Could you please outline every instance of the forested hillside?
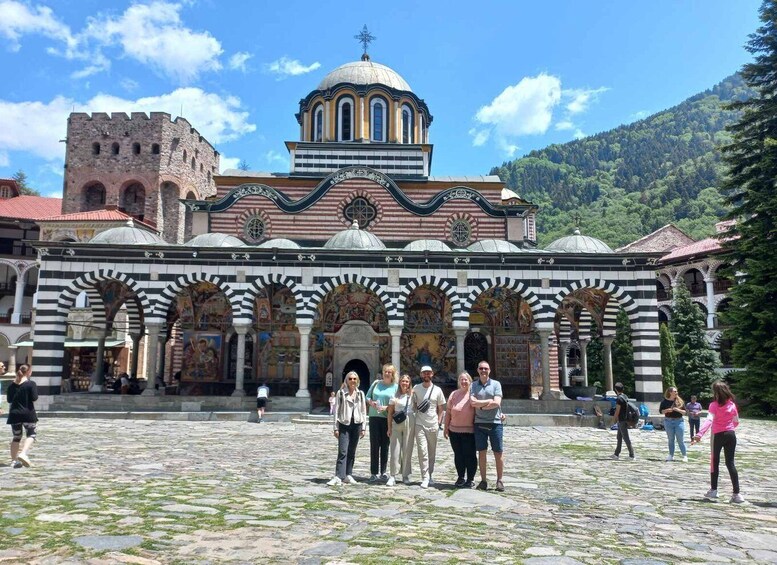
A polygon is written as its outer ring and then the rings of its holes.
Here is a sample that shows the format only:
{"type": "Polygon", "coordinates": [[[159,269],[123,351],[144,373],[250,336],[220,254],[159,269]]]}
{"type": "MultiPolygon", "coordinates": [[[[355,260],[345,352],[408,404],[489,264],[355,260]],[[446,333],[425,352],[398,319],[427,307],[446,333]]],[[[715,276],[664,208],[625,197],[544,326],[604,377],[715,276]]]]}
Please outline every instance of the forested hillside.
{"type": "Polygon", "coordinates": [[[737,113],[723,109],[726,102],[747,97],[750,93],[738,75],[733,75],[711,89],[690,98],[676,106],[625,126],[565,144],[553,145],[492,169],[491,174],[497,174],[518,194],[540,206],[538,221],[539,246],[543,246],[560,236],[570,234],[579,213],[582,233],[602,239],[614,248],[635,240],[668,223],[674,223],[693,237],[700,238],[713,234],[713,226],[725,210],[717,188],[725,172],[717,147],[730,139],[724,128],[735,121],[737,113]]]}

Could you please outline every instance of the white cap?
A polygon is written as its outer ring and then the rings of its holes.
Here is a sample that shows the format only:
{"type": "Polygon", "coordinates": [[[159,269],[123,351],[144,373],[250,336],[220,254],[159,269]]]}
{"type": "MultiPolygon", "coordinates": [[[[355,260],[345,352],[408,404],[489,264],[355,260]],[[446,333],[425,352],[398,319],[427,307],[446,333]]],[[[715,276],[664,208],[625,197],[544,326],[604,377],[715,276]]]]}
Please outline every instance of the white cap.
{"type": "Polygon", "coordinates": [[[427,371],[432,372],[433,372],[433,370],[430,366],[426,365],[425,365],[421,367],[420,371],[423,372],[427,371]]]}

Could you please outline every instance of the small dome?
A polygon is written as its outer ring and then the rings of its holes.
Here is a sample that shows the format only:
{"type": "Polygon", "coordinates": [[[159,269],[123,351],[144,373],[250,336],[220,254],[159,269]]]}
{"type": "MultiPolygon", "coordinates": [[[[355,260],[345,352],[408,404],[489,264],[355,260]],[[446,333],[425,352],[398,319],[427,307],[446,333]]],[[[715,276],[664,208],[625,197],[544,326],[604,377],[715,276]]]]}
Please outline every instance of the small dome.
{"type": "Polygon", "coordinates": [[[607,244],[600,240],[589,236],[581,235],[580,229],[575,229],[573,235],[562,237],[554,241],[545,248],[546,251],[566,253],[613,253],[613,251],[607,244]]]}
{"type": "Polygon", "coordinates": [[[409,251],[430,251],[434,252],[443,251],[451,251],[450,247],[445,243],[443,241],[430,239],[415,240],[404,247],[404,250],[409,251]]]}
{"type": "Polygon", "coordinates": [[[122,226],[109,229],[99,233],[92,238],[88,243],[118,245],[144,245],[165,244],[164,240],[155,233],[137,228],[128,226],[122,226]]]}
{"type": "Polygon", "coordinates": [[[381,240],[371,233],[360,229],[355,219],[351,227],[336,234],[329,239],[323,247],[329,249],[360,250],[382,250],[386,248],[381,240]]]}
{"type": "Polygon", "coordinates": [[[291,240],[283,238],[269,239],[256,247],[263,248],[293,249],[299,249],[302,247],[295,242],[291,240]]]}
{"type": "Polygon", "coordinates": [[[246,246],[244,242],[238,238],[224,233],[211,232],[195,236],[184,244],[185,246],[194,247],[241,247],[246,246]]]}
{"type": "Polygon", "coordinates": [[[487,239],[475,242],[466,248],[471,252],[506,253],[522,252],[520,251],[522,250],[515,245],[505,240],[487,239]]]}
{"type": "Polygon", "coordinates": [[[326,75],[318,86],[318,90],[327,90],[341,83],[349,83],[357,85],[364,85],[381,84],[397,90],[412,92],[411,88],[405,80],[391,68],[368,60],[363,60],[342,65],[326,75]]]}

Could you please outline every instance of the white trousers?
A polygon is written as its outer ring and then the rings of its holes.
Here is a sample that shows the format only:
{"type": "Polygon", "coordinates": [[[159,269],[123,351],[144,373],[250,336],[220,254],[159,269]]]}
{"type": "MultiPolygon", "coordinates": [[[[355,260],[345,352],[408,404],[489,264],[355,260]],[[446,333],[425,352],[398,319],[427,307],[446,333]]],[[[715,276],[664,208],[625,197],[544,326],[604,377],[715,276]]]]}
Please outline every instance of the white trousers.
{"type": "Polygon", "coordinates": [[[391,476],[397,478],[401,472],[401,477],[406,477],[410,475],[412,471],[412,450],[414,438],[413,432],[415,427],[412,417],[408,417],[402,424],[397,424],[392,422],[392,431],[389,450],[390,458],[390,468],[391,476]]]}
{"type": "Polygon", "coordinates": [[[415,438],[422,480],[426,479],[430,479],[434,471],[438,433],[439,429],[436,425],[434,428],[426,428],[417,424],[415,427],[415,438]]]}

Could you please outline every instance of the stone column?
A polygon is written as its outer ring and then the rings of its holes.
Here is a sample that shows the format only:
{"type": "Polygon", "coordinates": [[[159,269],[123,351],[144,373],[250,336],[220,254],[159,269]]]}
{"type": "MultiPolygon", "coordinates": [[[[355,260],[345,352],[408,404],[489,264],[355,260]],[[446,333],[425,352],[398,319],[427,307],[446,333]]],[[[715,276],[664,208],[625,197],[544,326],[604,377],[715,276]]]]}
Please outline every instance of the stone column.
{"type": "Polygon", "coordinates": [[[104,370],[104,353],[106,337],[104,331],[99,338],[96,355],[96,365],[94,374],[93,374],[89,389],[89,393],[100,393],[104,391],[104,381],[105,377],[104,370]]]}
{"type": "Polygon", "coordinates": [[[327,142],[331,140],[330,131],[331,124],[330,115],[330,111],[331,101],[327,99],[324,104],[324,119],[322,137],[322,142],[327,142]]]}
{"type": "Polygon", "coordinates": [[[590,340],[583,339],[579,339],[578,342],[580,350],[581,356],[580,362],[581,366],[581,372],[583,379],[583,386],[589,386],[588,378],[587,355],[587,348],[590,340]]]}
{"type": "Polygon", "coordinates": [[[611,347],[614,340],[614,336],[602,336],[603,350],[603,356],[605,377],[606,391],[609,396],[612,392],[614,396],[614,389],[613,391],[614,384],[612,366],[612,352],[611,347]]]}
{"type": "Polygon", "coordinates": [[[715,329],[716,321],[717,314],[715,310],[715,298],[714,283],[716,279],[714,275],[704,278],[706,286],[706,294],[707,318],[707,329],[715,329]]]}
{"type": "Polygon", "coordinates": [[[542,359],[542,367],[543,391],[540,397],[543,400],[550,400],[554,398],[551,392],[550,375],[550,362],[549,341],[552,329],[537,329],[540,336],[542,359]]]}
{"type": "Polygon", "coordinates": [[[21,324],[21,320],[23,303],[24,290],[26,285],[23,279],[19,280],[17,279],[15,291],[14,302],[14,310],[11,319],[11,324],[21,324]]]}
{"type": "Polygon", "coordinates": [[[401,370],[400,366],[401,360],[401,337],[403,326],[389,326],[389,330],[391,337],[391,355],[392,363],[396,368],[399,374],[401,374],[401,370]]]}
{"type": "MultiPolygon", "coordinates": [[[[465,365],[465,353],[464,349],[465,345],[465,339],[468,332],[468,328],[453,328],[456,336],[456,348],[457,370],[457,383],[459,375],[466,370],[465,365]]],[[[473,380],[474,379],[478,378],[478,375],[472,375],[473,380]]]]}
{"type": "Polygon", "coordinates": [[[139,333],[138,335],[131,335],[132,345],[132,350],[130,362],[129,373],[130,376],[137,376],[139,357],[140,341],[141,337],[139,333]]]}
{"type": "Polygon", "coordinates": [[[237,348],[236,371],[236,376],[235,389],[232,394],[232,396],[245,396],[244,383],[245,361],[245,344],[246,336],[249,326],[240,324],[242,325],[234,325],[234,329],[237,335],[237,348]]]}
{"type": "Polygon", "coordinates": [[[562,386],[569,386],[568,363],[568,349],[570,345],[570,342],[564,341],[559,341],[559,350],[561,354],[561,371],[562,369],[561,382],[562,386]]]}
{"type": "Polygon", "coordinates": [[[146,375],[147,384],[145,389],[142,394],[148,396],[158,395],[154,387],[155,377],[157,372],[159,352],[159,339],[162,328],[162,323],[146,323],[146,375]]]}
{"type": "Polygon", "coordinates": [[[300,334],[300,359],[299,388],[295,397],[309,398],[310,394],[308,389],[309,357],[309,338],[312,326],[309,323],[301,326],[298,322],[297,327],[300,334]]]}
{"type": "Polygon", "coordinates": [[[8,362],[7,371],[6,375],[15,376],[16,372],[17,358],[18,346],[14,345],[8,345],[9,353],[9,357],[8,362]]]}

